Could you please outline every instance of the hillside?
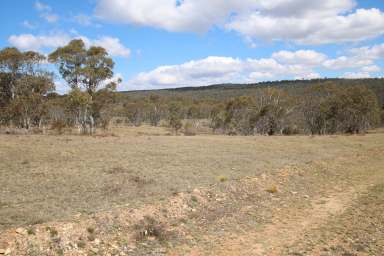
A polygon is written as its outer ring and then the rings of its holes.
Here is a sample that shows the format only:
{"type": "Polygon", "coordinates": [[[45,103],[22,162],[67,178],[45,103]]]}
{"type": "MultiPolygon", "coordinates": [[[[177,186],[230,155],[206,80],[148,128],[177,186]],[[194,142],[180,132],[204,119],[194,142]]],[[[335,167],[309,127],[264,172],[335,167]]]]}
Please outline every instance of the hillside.
{"type": "Polygon", "coordinates": [[[262,88],[269,87],[273,87],[286,90],[290,95],[298,95],[302,94],[303,90],[309,86],[331,82],[341,86],[364,85],[373,90],[378,96],[380,103],[384,104],[384,78],[372,78],[368,79],[324,79],[302,80],[292,80],[256,83],[252,84],[220,84],[198,87],[187,87],[171,89],[148,90],[132,91],[125,91],[120,93],[135,98],[141,98],[150,95],[156,95],[168,97],[185,97],[200,100],[210,99],[223,100],[229,99],[235,97],[247,95],[252,95],[262,88]]]}

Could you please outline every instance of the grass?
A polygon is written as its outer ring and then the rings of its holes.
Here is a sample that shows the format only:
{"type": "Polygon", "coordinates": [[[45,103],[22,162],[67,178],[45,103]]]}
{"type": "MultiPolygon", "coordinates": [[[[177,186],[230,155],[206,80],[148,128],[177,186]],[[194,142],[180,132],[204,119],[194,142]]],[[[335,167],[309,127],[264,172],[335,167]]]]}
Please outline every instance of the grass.
{"type": "Polygon", "coordinates": [[[274,185],[266,189],[266,191],[272,194],[274,194],[278,192],[278,190],[277,186],[274,185]]]}
{"type": "Polygon", "coordinates": [[[11,227],[64,219],[68,218],[80,212],[90,213],[109,209],[118,206],[128,204],[132,207],[147,203],[154,202],[180,192],[220,182],[259,175],[267,171],[273,171],[290,164],[299,164],[311,161],[332,159],[336,157],[347,157],[351,153],[365,152],[375,147],[384,147],[384,135],[379,133],[362,136],[327,136],[310,138],[306,136],[274,137],[261,136],[247,137],[206,135],[202,136],[168,136],[165,127],[146,127],[115,128],[110,132],[118,136],[90,136],[63,135],[59,136],[49,135],[0,135],[0,186],[2,191],[0,195],[0,230],[11,227]]]}

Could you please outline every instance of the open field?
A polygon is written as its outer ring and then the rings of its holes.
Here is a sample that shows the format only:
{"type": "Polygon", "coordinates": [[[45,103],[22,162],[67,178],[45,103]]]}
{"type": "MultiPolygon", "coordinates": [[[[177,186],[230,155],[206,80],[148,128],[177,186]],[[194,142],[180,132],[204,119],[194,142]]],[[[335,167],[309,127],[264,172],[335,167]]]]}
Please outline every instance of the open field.
{"type": "Polygon", "coordinates": [[[384,206],[383,197],[384,175],[384,134],[380,132],[359,136],[330,136],[312,137],[304,136],[276,137],[258,136],[254,137],[204,136],[167,136],[168,131],[161,128],[115,128],[113,136],[0,135],[0,231],[0,249],[9,247],[14,255],[32,255],[26,252],[27,248],[45,255],[42,248],[50,248],[51,255],[63,253],[67,255],[107,255],[117,251],[123,255],[368,255],[374,255],[384,248],[383,235],[383,218],[379,217],[384,206]],[[170,235],[165,238],[150,233],[145,242],[135,239],[135,228],[142,218],[147,215],[155,218],[170,235]],[[87,227],[93,227],[97,240],[91,239],[81,246],[75,245],[80,236],[87,237],[87,227]],[[32,235],[21,235],[21,231],[14,233],[19,226],[26,228],[36,227],[32,235]],[[47,227],[55,227],[58,233],[47,237],[47,227]],[[51,242],[56,235],[61,238],[59,242],[51,242]],[[370,222],[365,221],[365,215],[369,216],[370,222]]]}

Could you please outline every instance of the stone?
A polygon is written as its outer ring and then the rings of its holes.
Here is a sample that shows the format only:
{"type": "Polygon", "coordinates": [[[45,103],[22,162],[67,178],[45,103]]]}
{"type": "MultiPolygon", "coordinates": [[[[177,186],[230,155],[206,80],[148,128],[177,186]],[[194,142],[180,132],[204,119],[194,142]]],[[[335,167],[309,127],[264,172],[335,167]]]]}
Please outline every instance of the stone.
{"type": "Polygon", "coordinates": [[[17,234],[23,235],[27,235],[27,233],[26,229],[22,228],[17,228],[16,231],[17,234]]]}
{"type": "Polygon", "coordinates": [[[91,251],[96,254],[99,252],[99,249],[95,248],[91,248],[91,251]]]}

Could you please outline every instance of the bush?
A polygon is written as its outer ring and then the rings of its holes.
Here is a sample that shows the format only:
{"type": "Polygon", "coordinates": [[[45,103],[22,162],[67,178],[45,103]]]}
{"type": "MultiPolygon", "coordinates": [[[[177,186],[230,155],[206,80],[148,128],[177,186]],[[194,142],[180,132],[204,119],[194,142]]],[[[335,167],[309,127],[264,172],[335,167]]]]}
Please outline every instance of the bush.
{"type": "Polygon", "coordinates": [[[66,127],[67,127],[66,123],[62,120],[56,120],[51,123],[51,129],[55,131],[59,134],[63,134],[66,127]]]}
{"type": "Polygon", "coordinates": [[[194,128],[192,123],[190,122],[186,122],[184,125],[184,135],[187,136],[195,136],[196,134],[195,128],[194,128]]]}
{"type": "Polygon", "coordinates": [[[161,241],[167,240],[166,239],[168,235],[163,224],[159,222],[153,218],[149,216],[145,216],[144,219],[134,226],[134,228],[136,231],[136,238],[137,240],[141,240],[145,239],[149,237],[153,237],[161,241]]]}

